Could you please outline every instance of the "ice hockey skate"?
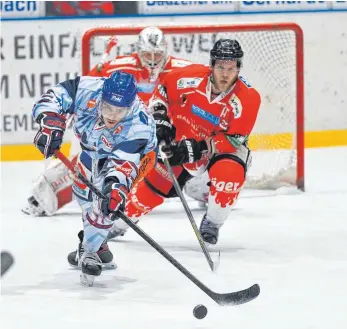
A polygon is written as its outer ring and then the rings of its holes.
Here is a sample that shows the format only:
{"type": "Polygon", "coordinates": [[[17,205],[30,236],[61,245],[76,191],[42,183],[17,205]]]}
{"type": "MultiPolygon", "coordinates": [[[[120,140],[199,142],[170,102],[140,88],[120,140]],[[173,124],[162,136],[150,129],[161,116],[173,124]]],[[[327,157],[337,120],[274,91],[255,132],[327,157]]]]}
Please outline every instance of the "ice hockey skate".
{"type": "Polygon", "coordinates": [[[209,244],[214,245],[218,242],[219,231],[220,225],[217,225],[213,223],[206,218],[205,214],[201,222],[199,230],[202,237],[205,242],[209,244]]]}
{"type": "MultiPolygon", "coordinates": [[[[101,246],[97,253],[98,257],[100,258],[103,269],[114,269],[118,266],[113,261],[113,255],[108,246],[106,240],[101,246]]],[[[82,244],[84,236],[84,233],[82,229],[78,234],[78,235],[80,242],[79,242],[77,250],[74,251],[70,253],[69,254],[67,258],[68,258],[69,265],[75,268],[80,268],[81,266],[80,261],[84,252],[83,244],[82,244]]]]}
{"type": "Polygon", "coordinates": [[[102,263],[97,253],[84,252],[82,255],[81,260],[81,268],[82,272],[80,276],[81,283],[90,287],[93,286],[94,281],[96,276],[100,276],[100,275],[102,271],[102,263]]]}

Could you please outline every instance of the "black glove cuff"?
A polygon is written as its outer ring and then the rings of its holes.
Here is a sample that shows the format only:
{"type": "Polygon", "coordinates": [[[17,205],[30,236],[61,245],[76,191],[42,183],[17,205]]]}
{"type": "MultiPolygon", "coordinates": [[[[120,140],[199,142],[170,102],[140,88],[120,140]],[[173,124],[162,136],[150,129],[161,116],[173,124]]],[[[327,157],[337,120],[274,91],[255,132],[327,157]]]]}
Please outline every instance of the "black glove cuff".
{"type": "Polygon", "coordinates": [[[203,153],[207,152],[208,151],[208,147],[206,142],[207,141],[203,140],[199,142],[200,152],[203,153]]]}
{"type": "Polygon", "coordinates": [[[163,115],[161,116],[167,116],[167,110],[166,106],[165,106],[161,103],[156,103],[152,108],[153,114],[152,112],[153,117],[155,114],[163,115]]]}
{"type": "Polygon", "coordinates": [[[115,183],[119,183],[119,179],[116,177],[107,177],[104,182],[104,185],[103,192],[106,194],[110,192],[112,188],[112,185],[115,183]]]}
{"type": "Polygon", "coordinates": [[[37,117],[35,121],[36,121],[36,123],[40,124],[41,121],[44,115],[44,113],[40,113],[37,117]]]}

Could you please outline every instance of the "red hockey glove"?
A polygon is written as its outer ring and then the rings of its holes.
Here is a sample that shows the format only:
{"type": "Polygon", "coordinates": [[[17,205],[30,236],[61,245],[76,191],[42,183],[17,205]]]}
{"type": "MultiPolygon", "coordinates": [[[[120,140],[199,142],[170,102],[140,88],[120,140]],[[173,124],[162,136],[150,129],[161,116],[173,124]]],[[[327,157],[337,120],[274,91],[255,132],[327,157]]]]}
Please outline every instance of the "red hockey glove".
{"type": "Polygon", "coordinates": [[[115,183],[114,180],[109,180],[105,185],[103,189],[103,194],[107,196],[107,199],[102,200],[101,209],[102,213],[106,216],[107,216],[111,213],[117,213],[119,210],[124,211],[125,207],[126,197],[127,199],[128,190],[125,186],[119,183],[115,183]]]}
{"type": "Polygon", "coordinates": [[[34,139],[34,143],[46,159],[54,155],[55,150],[60,149],[63,139],[64,132],[66,127],[65,117],[56,113],[50,112],[44,112],[39,115],[36,120],[40,127],[34,139]]]}

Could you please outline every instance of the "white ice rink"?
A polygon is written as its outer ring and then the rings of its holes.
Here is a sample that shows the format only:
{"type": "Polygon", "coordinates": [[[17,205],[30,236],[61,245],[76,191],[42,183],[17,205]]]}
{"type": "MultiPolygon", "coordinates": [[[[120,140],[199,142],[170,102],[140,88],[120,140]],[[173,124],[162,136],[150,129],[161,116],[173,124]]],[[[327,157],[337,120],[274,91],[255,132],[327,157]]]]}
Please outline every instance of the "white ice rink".
{"type": "MultiPolygon", "coordinates": [[[[1,163],[1,249],[11,250],[17,262],[1,280],[1,329],[84,329],[88,328],[137,329],[303,329],[347,329],[347,148],[307,149],[306,164],[306,192],[289,195],[278,195],[269,197],[241,198],[222,230],[218,246],[221,250],[221,265],[216,275],[210,272],[191,227],[179,203],[168,203],[152,213],[142,222],[140,226],[214,291],[227,292],[243,289],[257,282],[261,288],[260,296],[250,303],[235,307],[222,307],[217,305],[134,233],[130,231],[117,242],[109,243],[119,268],[114,271],[105,271],[92,288],[82,287],[79,282],[79,272],[68,267],[66,255],[77,247],[76,234],[81,227],[79,211],[77,205],[71,206],[52,218],[33,219],[21,213],[20,209],[29,193],[31,181],[42,168],[42,163],[1,163]],[[192,314],[194,306],[202,303],[208,307],[208,316],[202,320],[195,319],[192,314]]],[[[191,206],[196,219],[199,223],[203,213],[192,201],[191,206]]]]}

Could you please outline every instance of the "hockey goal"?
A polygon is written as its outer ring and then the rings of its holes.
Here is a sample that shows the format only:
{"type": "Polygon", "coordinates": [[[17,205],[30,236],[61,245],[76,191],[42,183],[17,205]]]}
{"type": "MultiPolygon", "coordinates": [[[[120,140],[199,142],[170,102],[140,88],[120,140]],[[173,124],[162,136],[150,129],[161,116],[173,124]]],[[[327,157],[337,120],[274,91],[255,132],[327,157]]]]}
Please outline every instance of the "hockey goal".
{"type": "MultiPolygon", "coordinates": [[[[159,26],[167,36],[170,55],[189,60],[196,63],[209,64],[209,52],[215,42],[220,38],[234,38],[239,41],[245,53],[241,74],[261,93],[262,101],[257,121],[249,142],[250,148],[254,151],[252,165],[247,176],[246,186],[261,189],[276,189],[282,186],[295,186],[304,191],[304,106],[303,33],[300,27],[293,23],[275,23],[267,24],[218,25],[212,26],[159,26]]],[[[109,54],[109,60],[118,55],[129,54],[136,51],[137,34],[145,27],[118,28],[110,27],[99,27],[86,31],[82,40],[82,73],[86,75],[94,65],[105,59],[105,52],[112,36],[116,36],[117,44],[109,54]]]]}

